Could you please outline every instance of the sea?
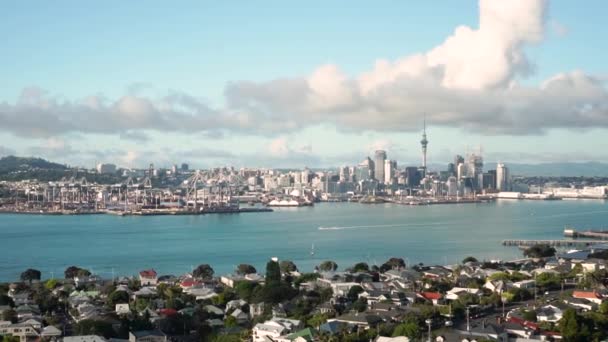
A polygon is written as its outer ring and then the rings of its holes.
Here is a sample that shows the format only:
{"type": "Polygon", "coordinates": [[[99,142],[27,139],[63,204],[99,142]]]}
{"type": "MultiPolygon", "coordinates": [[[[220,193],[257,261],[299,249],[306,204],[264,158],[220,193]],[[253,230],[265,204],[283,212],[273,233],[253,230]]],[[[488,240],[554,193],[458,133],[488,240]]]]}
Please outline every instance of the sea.
{"type": "Polygon", "coordinates": [[[0,281],[15,281],[26,268],[40,269],[43,278],[62,277],[66,267],[73,265],[86,268],[103,277],[136,275],[140,270],[153,268],[160,274],[180,275],[189,272],[199,264],[210,264],[218,275],[232,273],[239,263],[253,264],[262,274],[268,259],[293,260],[301,271],[311,271],[324,260],[334,260],[342,270],[360,261],[379,265],[391,257],[401,257],[409,264],[454,264],[469,256],[487,260],[510,260],[523,257],[517,247],[503,247],[500,242],[505,239],[562,239],[565,226],[580,229],[602,229],[608,226],[608,202],[600,200],[527,201],[515,200],[500,200],[490,203],[407,206],[392,204],[321,203],[311,207],[277,208],[272,212],[191,216],[136,216],[90,215],[58,216],[0,214],[0,281]]]}

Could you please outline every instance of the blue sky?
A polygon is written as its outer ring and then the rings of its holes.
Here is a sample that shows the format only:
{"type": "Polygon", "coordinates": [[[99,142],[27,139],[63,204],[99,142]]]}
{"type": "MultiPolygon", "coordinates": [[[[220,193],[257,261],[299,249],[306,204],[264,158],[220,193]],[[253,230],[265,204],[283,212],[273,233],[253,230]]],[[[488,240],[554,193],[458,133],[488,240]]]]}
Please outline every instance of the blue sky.
{"type": "MultiPolygon", "coordinates": [[[[297,87],[285,95],[286,80],[309,80],[317,69],[325,65],[335,65],[350,82],[373,69],[378,58],[392,61],[428,52],[443,44],[459,25],[479,27],[479,1],[400,1],[350,2],[348,7],[339,2],[313,1],[287,4],[283,1],[251,2],[137,2],[109,1],[95,4],[70,1],[2,3],[0,13],[0,37],[3,47],[0,59],[0,119],[8,123],[0,128],[0,154],[38,155],[67,163],[91,165],[98,160],[132,166],[188,162],[199,167],[228,164],[240,166],[320,166],[359,162],[374,147],[388,148],[389,156],[403,163],[419,163],[419,138],[423,111],[429,118],[429,159],[436,163],[447,163],[454,153],[462,153],[482,145],[486,160],[516,162],[607,160],[608,140],[604,139],[608,114],[605,88],[607,51],[602,43],[608,33],[603,21],[608,5],[602,1],[571,2],[554,0],[541,9],[544,31],[540,40],[525,33],[516,37],[522,42],[510,47],[527,56],[528,70],[520,73],[521,64],[508,64],[514,74],[497,80],[482,80],[483,86],[470,85],[476,91],[488,91],[503,99],[496,89],[508,82],[517,82],[531,91],[558,74],[581,70],[583,77],[600,81],[598,88],[563,91],[582,95],[569,101],[578,109],[591,102],[597,111],[577,120],[594,119],[573,126],[566,111],[553,119],[551,106],[541,107],[557,94],[535,94],[534,103],[525,105],[543,113],[541,118],[514,128],[507,122],[529,115],[517,113],[503,120],[508,127],[496,129],[475,123],[479,120],[492,122],[492,109],[506,104],[483,103],[490,110],[475,110],[475,103],[455,109],[458,115],[446,112],[450,102],[439,108],[403,104],[403,119],[393,112],[389,116],[377,108],[391,99],[374,97],[374,106],[356,101],[304,104],[298,99],[309,96],[297,87]],[[164,112],[157,100],[169,94],[187,94],[197,100],[196,110],[229,117],[212,129],[204,127],[209,117],[181,127],[169,129],[144,120],[155,116],[142,113],[149,107],[137,103],[137,119],[131,111],[133,103],[113,115],[108,114],[125,95],[151,102],[153,112],[170,119],[176,108],[164,112]],[[81,109],[70,107],[90,97],[108,102],[106,109],[96,109],[94,117],[109,126],[99,130],[86,124],[69,124],[81,109]],[[37,89],[34,103],[26,108],[20,104],[25,89],[37,89]],[[233,116],[247,111],[247,125],[233,116]],[[350,119],[341,119],[347,109],[358,114],[350,119]],[[373,115],[388,119],[380,125],[373,124],[373,115]],[[65,121],[63,127],[52,127],[57,118],[65,121]],[[282,103],[292,94],[297,103],[282,103]],[[275,128],[276,122],[288,124],[275,128]],[[35,128],[24,128],[24,122],[35,128]],[[535,126],[535,131],[522,126],[535,126]]],[[[468,83],[452,86],[442,83],[437,85],[446,97],[470,87],[468,83]]],[[[323,82],[333,82],[334,72],[323,73],[323,82]]],[[[518,23],[520,13],[515,10],[507,19],[518,23]]],[[[532,96],[508,94],[520,102],[532,96]]],[[[419,102],[429,102],[438,97],[428,95],[419,102]]],[[[444,55],[440,64],[453,65],[444,55]]],[[[398,95],[402,85],[395,85],[392,92],[398,95]]],[[[320,87],[320,91],[332,92],[334,88],[320,87]]],[[[322,94],[324,102],[330,95],[322,94]]]]}

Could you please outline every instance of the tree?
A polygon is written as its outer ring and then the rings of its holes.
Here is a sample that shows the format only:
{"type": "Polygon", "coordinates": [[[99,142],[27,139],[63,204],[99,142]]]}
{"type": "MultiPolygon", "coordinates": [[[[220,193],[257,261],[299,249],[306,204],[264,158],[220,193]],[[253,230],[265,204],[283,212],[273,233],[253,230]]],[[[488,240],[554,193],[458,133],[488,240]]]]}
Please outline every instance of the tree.
{"type": "Polygon", "coordinates": [[[21,339],[17,336],[8,335],[4,335],[2,339],[2,342],[19,342],[20,340],[21,339]]]}
{"type": "Polygon", "coordinates": [[[78,276],[90,276],[91,272],[85,269],[75,266],[70,266],[64,271],[64,275],[66,279],[72,279],[78,276]]]}
{"type": "Polygon", "coordinates": [[[214,271],[212,267],[208,264],[202,264],[198,266],[197,267],[197,268],[193,270],[193,277],[197,278],[206,279],[210,279],[214,276],[214,271]]]}
{"type": "Polygon", "coordinates": [[[256,283],[248,281],[239,281],[241,282],[237,282],[235,286],[235,290],[239,298],[249,302],[251,299],[255,290],[255,289],[260,286],[256,283]]]}
{"type": "Polygon", "coordinates": [[[319,265],[319,270],[323,272],[332,272],[337,270],[338,268],[338,264],[333,261],[328,260],[323,262],[319,265]]]}
{"type": "Polygon", "coordinates": [[[0,306],[7,306],[14,307],[14,302],[12,299],[12,298],[5,294],[0,294],[0,306]]]}
{"type": "Polygon", "coordinates": [[[326,314],[314,314],[309,320],[308,318],[307,324],[312,327],[318,329],[320,325],[324,324],[327,321],[328,317],[326,314]]]}
{"type": "Polygon", "coordinates": [[[45,288],[49,290],[52,290],[56,288],[58,284],[58,281],[55,279],[50,279],[45,282],[45,288]]]}
{"type": "Polygon", "coordinates": [[[271,285],[271,286],[280,284],[281,280],[281,272],[280,268],[279,263],[273,260],[271,260],[267,263],[266,268],[266,286],[271,285]]]}
{"type": "Polygon", "coordinates": [[[34,280],[38,280],[38,282],[41,278],[41,273],[39,270],[33,269],[27,269],[27,270],[22,273],[21,272],[20,279],[23,281],[27,281],[31,283],[34,280]]]}
{"type": "Polygon", "coordinates": [[[247,264],[240,264],[235,271],[236,271],[237,274],[242,275],[252,274],[257,272],[256,268],[254,266],[247,264]]]}
{"type": "Polygon", "coordinates": [[[116,304],[129,303],[129,294],[125,291],[114,291],[108,296],[107,301],[107,302],[110,307],[110,308],[114,308],[116,304]]]}
{"type": "Polygon", "coordinates": [[[224,323],[225,327],[230,328],[238,326],[238,324],[236,318],[230,315],[228,315],[225,320],[224,323]]]}
{"type": "Polygon", "coordinates": [[[475,262],[479,261],[474,257],[472,256],[469,256],[465,257],[462,261],[463,264],[465,264],[469,262],[475,262]]]}
{"type": "Polygon", "coordinates": [[[347,296],[348,299],[353,302],[357,300],[360,293],[364,292],[364,290],[361,286],[355,285],[357,286],[352,286],[349,290],[347,296]]]}
{"type": "Polygon", "coordinates": [[[525,320],[535,322],[537,321],[537,315],[535,311],[533,310],[527,310],[523,312],[522,316],[525,320]]]}
{"type": "Polygon", "coordinates": [[[398,269],[405,268],[405,264],[404,259],[400,258],[393,257],[388,260],[382,265],[381,264],[380,271],[385,272],[392,269],[398,269]]]}
{"type": "Polygon", "coordinates": [[[289,260],[284,260],[280,262],[280,269],[283,274],[288,273],[294,272],[298,271],[298,269],[294,262],[289,260]]]}
{"type": "Polygon", "coordinates": [[[524,256],[532,258],[542,258],[554,256],[556,252],[555,248],[552,247],[546,244],[539,244],[532,246],[525,250],[524,251],[524,256]]]}
{"type": "Polygon", "coordinates": [[[559,323],[560,332],[561,332],[564,342],[579,342],[588,341],[589,335],[589,329],[584,323],[581,316],[578,315],[575,310],[569,308],[564,311],[562,318],[559,323]]]}
{"type": "Polygon", "coordinates": [[[79,322],[75,325],[74,330],[75,335],[100,335],[109,338],[114,335],[114,331],[110,322],[103,321],[86,319],[79,322]]]}
{"type": "Polygon", "coordinates": [[[411,339],[417,339],[421,338],[422,334],[421,330],[420,325],[415,322],[408,322],[401,324],[396,327],[393,333],[393,337],[401,336],[405,336],[411,339]]]}
{"type": "Polygon", "coordinates": [[[5,310],[2,314],[2,320],[4,321],[8,321],[13,323],[17,323],[18,319],[17,313],[15,310],[11,309],[7,310],[5,310]]]}
{"type": "Polygon", "coordinates": [[[352,271],[355,272],[369,272],[369,266],[368,264],[363,262],[359,262],[352,267],[352,271]]]}

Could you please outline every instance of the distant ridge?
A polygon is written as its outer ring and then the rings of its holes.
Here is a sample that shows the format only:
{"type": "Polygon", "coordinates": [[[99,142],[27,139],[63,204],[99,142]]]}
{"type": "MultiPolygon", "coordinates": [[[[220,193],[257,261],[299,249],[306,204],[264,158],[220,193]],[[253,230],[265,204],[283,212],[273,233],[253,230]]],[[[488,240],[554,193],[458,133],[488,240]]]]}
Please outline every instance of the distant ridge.
{"type": "Polygon", "coordinates": [[[0,158],[0,173],[7,173],[19,171],[36,170],[34,169],[43,170],[66,170],[69,168],[65,165],[51,162],[41,158],[29,157],[5,156],[7,157],[0,158]]]}

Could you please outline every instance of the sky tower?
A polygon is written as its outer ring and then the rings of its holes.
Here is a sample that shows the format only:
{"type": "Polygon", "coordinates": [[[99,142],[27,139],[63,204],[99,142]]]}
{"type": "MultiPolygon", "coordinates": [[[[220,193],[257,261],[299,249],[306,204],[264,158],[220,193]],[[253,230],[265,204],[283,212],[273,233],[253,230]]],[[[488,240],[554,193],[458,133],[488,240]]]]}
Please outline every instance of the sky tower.
{"type": "Polygon", "coordinates": [[[427,163],[427,146],[429,141],[427,140],[426,129],[426,119],[424,119],[423,124],[423,129],[422,140],[420,141],[422,149],[422,166],[426,171],[427,163]]]}

